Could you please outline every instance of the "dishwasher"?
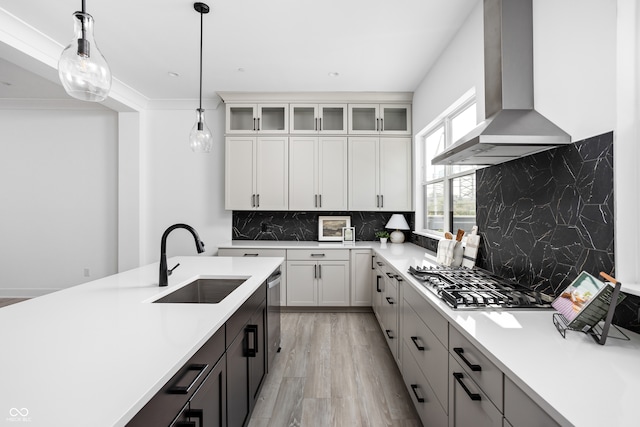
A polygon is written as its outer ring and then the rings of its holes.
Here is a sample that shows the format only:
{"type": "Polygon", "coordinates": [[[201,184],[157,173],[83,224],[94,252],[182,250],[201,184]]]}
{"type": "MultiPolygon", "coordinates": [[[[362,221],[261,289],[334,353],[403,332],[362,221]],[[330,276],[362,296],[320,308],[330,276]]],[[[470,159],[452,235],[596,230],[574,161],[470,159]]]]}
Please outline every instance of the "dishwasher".
{"type": "Polygon", "coordinates": [[[281,325],[280,287],[282,274],[279,266],[269,277],[267,280],[267,321],[268,341],[267,346],[267,370],[271,372],[274,356],[280,351],[281,325]]]}

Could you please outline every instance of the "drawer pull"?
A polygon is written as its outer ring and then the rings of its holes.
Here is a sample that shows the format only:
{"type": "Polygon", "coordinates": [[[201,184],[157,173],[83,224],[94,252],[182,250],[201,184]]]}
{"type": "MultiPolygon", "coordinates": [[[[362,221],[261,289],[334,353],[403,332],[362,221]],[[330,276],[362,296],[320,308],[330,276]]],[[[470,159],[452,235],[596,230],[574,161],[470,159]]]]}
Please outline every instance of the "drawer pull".
{"type": "Polygon", "coordinates": [[[245,338],[246,348],[245,357],[250,357],[252,358],[257,356],[258,350],[258,325],[247,325],[245,332],[245,338]],[[249,339],[249,334],[253,334],[253,344],[251,348],[250,345],[251,341],[249,339]]]}
{"type": "Polygon", "coordinates": [[[419,396],[417,392],[417,389],[420,387],[416,384],[411,384],[410,386],[414,395],[416,399],[419,403],[424,403],[425,401],[425,399],[424,398],[419,396]]]}
{"type": "Polygon", "coordinates": [[[313,253],[312,252],[311,257],[323,257],[326,255],[323,253],[313,253]]]}
{"type": "Polygon", "coordinates": [[[383,292],[382,291],[380,287],[380,279],[383,277],[379,275],[377,275],[376,282],[376,291],[379,293],[383,292]]]}
{"type": "Polygon", "coordinates": [[[257,253],[245,253],[244,252],[243,257],[257,257],[260,255],[257,253]]]}
{"type": "MultiPolygon", "coordinates": [[[[197,418],[198,420],[198,426],[203,426],[203,410],[201,409],[190,409],[185,412],[186,417],[190,419],[193,418],[197,418]]],[[[197,424],[193,424],[194,426],[197,424]]]]}
{"type": "Polygon", "coordinates": [[[391,305],[395,304],[394,303],[393,299],[390,297],[386,297],[387,302],[391,305]]]}
{"type": "Polygon", "coordinates": [[[472,393],[462,381],[463,376],[464,377],[462,373],[460,373],[454,372],[453,375],[456,380],[464,390],[472,401],[478,401],[482,400],[480,394],[476,393],[472,393]]]}
{"type": "Polygon", "coordinates": [[[396,338],[392,335],[392,331],[387,329],[386,331],[385,329],[386,334],[389,339],[393,339],[396,338]]]}
{"type": "Polygon", "coordinates": [[[376,263],[378,266],[382,266],[385,265],[381,262],[377,261],[376,263]]]}
{"type": "Polygon", "coordinates": [[[187,394],[189,391],[202,375],[204,373],[208,366],[207,364],[191,364],[185,371],[182,375],[175,383],[172,387],[166,391],[170,394],[187,394]],[[198,375],[196,376],[188,386],[179,386],[177,385],[186,375],[189,371],[199,371],[198,375]]]}
{"type": "Polygon", "coordinates": [[[482,370],[480,365],[474,364],[473,364],[465,358],[463,349],[459,347],[456,347],[455,349],[454,347],[454,351],[472,371],[476,371],[477,372],[482,370]]]}
{"type": "Polygon", "coordinates": [[[392,274],[388,272],[386,272],[386,274],[389,278],[393,279],[395,276],[392,274]]]}
{"type": "Polygon", "coordinates": [[[411,339],[416,347],[419,351],[425,351],[425,347],[418,344],[417,339],[418,341],[418,337],[412,336],[411,335],[411,339]]]}

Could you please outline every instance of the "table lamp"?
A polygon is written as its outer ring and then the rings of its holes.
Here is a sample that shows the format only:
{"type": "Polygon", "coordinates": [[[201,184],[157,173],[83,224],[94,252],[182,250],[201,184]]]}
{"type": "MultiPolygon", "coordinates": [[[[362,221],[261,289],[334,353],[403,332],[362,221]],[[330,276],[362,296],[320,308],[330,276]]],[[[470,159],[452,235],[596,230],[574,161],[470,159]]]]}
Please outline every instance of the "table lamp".
{"type": "Polygon", "coordinates": [[[393,214],[388,222],[384,228],[390,229],[394,229],[396,230],[390,233],[390,239],[391,243],[403,243],[405,239],[404,233],[399,230],[409,230],[410,228],[406,220],[402,214],[393,214]]]}

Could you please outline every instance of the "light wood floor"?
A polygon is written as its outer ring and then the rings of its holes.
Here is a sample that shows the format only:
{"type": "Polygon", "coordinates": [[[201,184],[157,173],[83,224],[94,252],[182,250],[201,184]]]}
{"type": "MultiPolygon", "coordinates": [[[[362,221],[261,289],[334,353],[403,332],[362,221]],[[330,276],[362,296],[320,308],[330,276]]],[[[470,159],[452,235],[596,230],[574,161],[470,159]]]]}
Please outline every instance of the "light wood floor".
{"type": "Polygon", "coordinates": [[[25,300],[29,298],[0,298],[0,308],[6,306],[20,302],[25,300]]]}
{"type": "Polygon", "coordinates": [[[370,313],[282,313],[282,351],[277,355],[273,366],[264,384],[248,427],[271,426],[275,427],[376,426],[421,426],[420,421],[374,315],[370,313]]]}

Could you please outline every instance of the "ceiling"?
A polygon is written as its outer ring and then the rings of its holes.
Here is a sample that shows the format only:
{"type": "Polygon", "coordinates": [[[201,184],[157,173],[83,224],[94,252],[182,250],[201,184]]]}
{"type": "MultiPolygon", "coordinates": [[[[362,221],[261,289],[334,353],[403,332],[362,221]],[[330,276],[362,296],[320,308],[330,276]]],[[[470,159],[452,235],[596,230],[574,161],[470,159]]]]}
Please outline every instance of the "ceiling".
{"type": "MultiPolygon", "coordinates": [[[[216,92],[234,91],[286,92],[293,91],[413,91],[457,31],[479,0],[217,0],[208,2],[212,12],[204,16],[204,33],[203,96],[214,98],[216,92]]],[[[200,15],[193,9],[193,0],[111,0],[107,1],[87,1],[87,12],[94,16],[96,42],[110,65],[113,76],[151,100],[194,99],[198,97],[199,48],[200,15]],[[178,73],[179,77],[169,77],[169,72],[178,73]]],[[[64,47],[73,35],[72,13],[82,5],[79,0],[36,0],[28,1],[0,0],[0,7],[34,27],[64,47]]],[[[61,96],[60,88],[49,82],[29,84],[30,75],[6,61],[0,61],[0,98],[50,95],[56,97],[61,96]]]]}

